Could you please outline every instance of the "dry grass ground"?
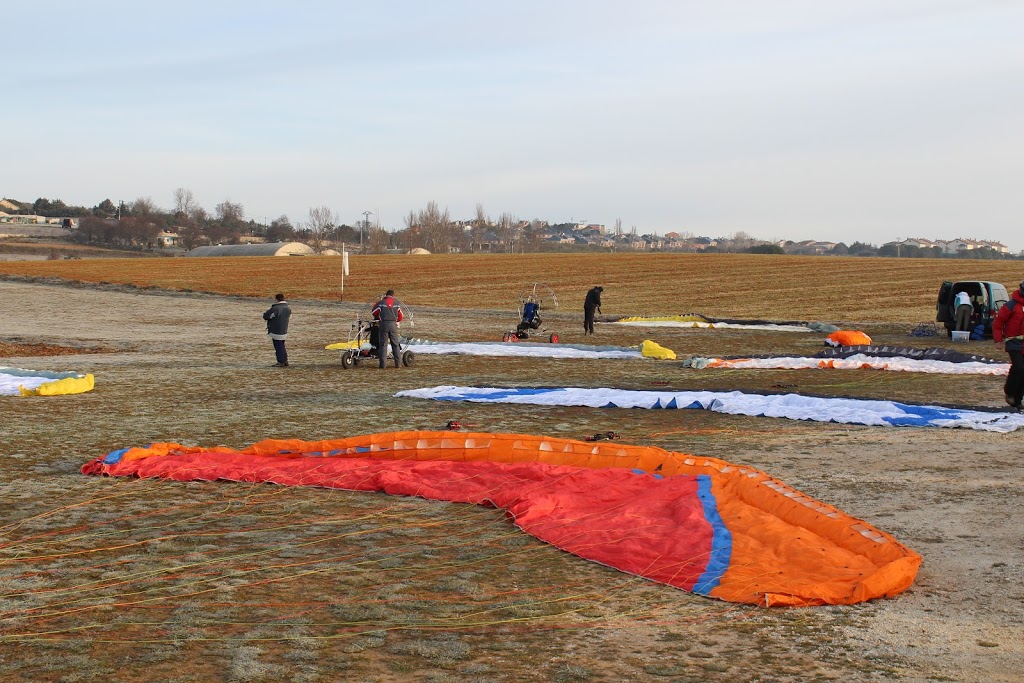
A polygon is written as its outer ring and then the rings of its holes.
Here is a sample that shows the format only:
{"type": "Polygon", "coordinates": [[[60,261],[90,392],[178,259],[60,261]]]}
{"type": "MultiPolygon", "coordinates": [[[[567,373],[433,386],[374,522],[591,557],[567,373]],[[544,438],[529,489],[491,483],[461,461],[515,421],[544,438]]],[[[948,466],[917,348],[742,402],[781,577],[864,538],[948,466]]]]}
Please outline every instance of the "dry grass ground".
{"type": "MultiPolygon", "coordinates": [[[[687,411],[630,411],[436,403],[392,398],[397,390],[448,383],[745,389],[785,386],[806,393],[997,406],[1000,378],[924,376],[862,371],[695,371],[656,361],[573,361],[420,356],[414,368],[381,373],[365,366],[345,371],[324,344],[344,338],[351,319],[370,294],[390,284],[416,306],[416,335],[439,339],[496,339],[515,321],[514,294],[524,281],[556,279],[491,256],[456,286],[443,288],[427,257],[412,275],[396,271],[365,284],[350,304],[319,300],[310,266],[328,259],[240,259],[261,299],[106,286],[60,286],[23,281],[0,282],[8,312],[0,341],[109,350],[87,355],[6,357],[3,364],[42,369],[75,369],[96,374],[97,390],[77,397],[2,398],[0,482],[0,680],[9,681],[780,681],[1017,681],[1024,650],[1024,559],[1020,436],[933,429],[890,429],[805,423],[687,411]],[[226,483],[180,483],[90,478],[77,473],[83,462],[113,449],[160,440],[239,446],[268,437],[324,438],[403,428],[441,428],[453,418],[480,431],[522,431],[577,438],[614,429],[625,441],[746,462],[889,532],[925,556],[918,582],[901,597],[852,607],[764,610],[706,600],[577,559],[522,535],[496,510],[371,494],[226,483]],[[292,296],[291,369],[276,369],[260,316],[277,288],[292,296]],[[470,300],[486,310],[446,308],[470,300]]],[[[910,339],[909,327],[928,318],[939,279],[968,276],[1014,282],[1004,265],[978,262],[976,271],[943,272],[947,262],[912,262],[906,314],[887,304],[890,273],[873,260],[819,259],[856,284],[852,292],[835,286],[827,308],[809,309],[806,302],[765,289],[754,297],[718,268],[731,296],[707,289],[717,276],[709,262],[699,278],[690,259],[681,271],[631,256],[628,269],[612,257],[547,262],[560,272],[571,310],[591,284],[605,284],[608,313],[700,311],[708,315],[836,321],[824,311],[838,311],[884,344],[953,345],[944,338],[910,339]],[[875,300],[888,319],[848,314],[871,308],[875,300]],[[665,304],[648,296],[656,288],[673,293],[665,304]]],[[[686,356],[779,352],[810,354],[821,348],[821,335],[730,330],[639,329],[600,325],[596,342],[629,345],[650,337],[686,356]]],[[[26,265],[96,268],[101,280],[149,286],[122,273],[140,263],[83,261],[26,265]]],[[[566,342],[582,342],[580,316],[568,310],[554,317],[566,342]]],[[[755,270],[746,262],[745,282],[795,281],[796,275],[755,270]]],[[[197,278],[188,289],[214,291],[220,263],[196,258],[209,270],[211,284],[197,278]]],[[[807,271],[803,285],[814,298],[823,278],[807,271]]],[[[68,271],[29,271],[33,276],[68,277],[68,271]]],[[[157,285],[166,261],[150,259],[157,285]]],[[[966,349],[994,352],[989,344],[971,343],[966,349]]],[[[463,262],[436,257],[446,270],[463,262]]]]}
{"type": "Polygon", "coordinates": [[[22,343],[15,341],[0,341],[0,358],[11,357],[63,356],[64,355],[98,353],[110,353],[115,349],[103,347],[90,347],[58,345],[38,342],[28,343],[22,343]]]}

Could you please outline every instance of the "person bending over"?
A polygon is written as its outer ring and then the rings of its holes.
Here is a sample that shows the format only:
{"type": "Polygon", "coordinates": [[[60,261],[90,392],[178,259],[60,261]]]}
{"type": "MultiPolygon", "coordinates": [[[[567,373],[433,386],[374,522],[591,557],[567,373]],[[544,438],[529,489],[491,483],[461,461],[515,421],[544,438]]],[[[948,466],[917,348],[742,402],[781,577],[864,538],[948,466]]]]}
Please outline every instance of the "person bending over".
{"type": "Polygon", "coordinates": [[[589,290],[586,296],[584,304],[584,311],[585,315],[584,324],[584,333],[594,335],[594,323],[595,311],[600,314],[601,310],[601,294],[603,291],[603,287],[597,286],[589,290]]]}

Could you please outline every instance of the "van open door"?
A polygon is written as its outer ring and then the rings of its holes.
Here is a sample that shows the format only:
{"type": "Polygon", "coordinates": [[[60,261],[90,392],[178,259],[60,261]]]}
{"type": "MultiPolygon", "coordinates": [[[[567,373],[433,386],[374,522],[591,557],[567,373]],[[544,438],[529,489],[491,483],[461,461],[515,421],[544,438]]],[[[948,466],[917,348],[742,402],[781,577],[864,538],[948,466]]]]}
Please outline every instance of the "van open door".
{"type": "Polygon", "coordinates": [[[1008,302],[1009,296],[1004,286],[998,283],[992,283],[988,283],[989,304],[990,314],[994,318],[1000,308],[1008,302]]]}
{"type": "Polygon", "coordinates": [[[936,321],[944,323],[949,322],[953,320],[951,308],[951,296],[953,281],[944,281],[941,286],[937,297],[936,314],[936,321]]]}

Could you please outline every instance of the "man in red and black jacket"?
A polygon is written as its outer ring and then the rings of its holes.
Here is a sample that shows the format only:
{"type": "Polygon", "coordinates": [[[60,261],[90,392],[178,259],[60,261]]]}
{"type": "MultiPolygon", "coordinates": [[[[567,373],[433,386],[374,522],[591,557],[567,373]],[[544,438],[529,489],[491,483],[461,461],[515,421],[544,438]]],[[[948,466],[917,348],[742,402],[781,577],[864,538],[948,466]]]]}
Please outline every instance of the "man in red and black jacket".
{"type": "Polygon", "coordinates": [[[1024,396],[1024,338],[1024,281],[1022,281],[1018,290],[1012,293],[1009,301],[1000,308],[993,322],[993,338],[997,346],[1005,349],[1009,356],[1011,365],[1004,387],[1006,402],[1018,411],[1024,410],[1022,403],[1024,396]]]}
{"type": "Polygon", "coordinates": [[[405,318],[400,305],[394,297],[395,291],[389,289],[381,300],[376,303],[372,310],[372,317],[379,322],[378,337],[378,348],[379,368],[384,369],[388,344],[390,343],[394,360],[395,368],[401,368],[400,338],[397,325],[405,318]]]}

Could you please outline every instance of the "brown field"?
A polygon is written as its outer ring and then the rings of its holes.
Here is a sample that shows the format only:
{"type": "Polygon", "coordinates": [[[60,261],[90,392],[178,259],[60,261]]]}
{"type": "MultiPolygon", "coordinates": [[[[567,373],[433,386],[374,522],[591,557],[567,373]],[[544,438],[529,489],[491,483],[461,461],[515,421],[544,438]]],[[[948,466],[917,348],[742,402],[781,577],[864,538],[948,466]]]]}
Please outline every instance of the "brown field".
{"type": "MultiPolygon", "coordinates": [[[[471,309],[512,308],[524,283],[545,282],[557,292],[564,309],[578,310],[589,287],[604,286],[604,314],[657,314],[698,312],[717,317],[766,317],[781,319],[883,322],[918,322],[934,319],[935,295],[943,279],[992,280],[1015,288],[1024,276],[1024,262],[709,254],[530,254],[496,255],[352,256],[345,288],[345,301],[365,303],[390,286],[408,304],[471,309]]],[[[0,274],[6,274],[265,298],[283,289],[290,299],[340,300],[341,264],[339,257],[128,259],[115,263],[105,260],[0,263],[0,274]]]]}
{"type": "Polygon", "coordinates": [[[60,240],[11,238],[0,235],[0,261],[7,255],[51,255],[63,258],[77,259],[82,258],[130,258],[160,256],[161,252],[147,252],[129,251],[97,247],[60,240]]]}
{"type": "MultiPolygon", "coordinates": [[[[1002,378],[863,371],[694,371],[670,362],[420,356],[412,368],[382,373],[364,366],[345,371],[324,344],[345,338],[349,323],[370,296],[392,285],[415,311],[415,335],[437,339],[496,339],[515,322],[515,295],[524,282],[551,282],[566,304],[553,320],[566,342],[585,342],[577,310],[587,287],[605,285],[605,315],[697,311],[710,316],[852,321],[882,344],[955,346],[944,337],[908,337],[911,326],[932,319],[938,282],[957,277],[1016,283],[1020,276],[1013,263],[731,256],[364,257],[354,258],[345,302],[337,302],[336,259],[173,259],[0,263],[0,292],[7,310],[0,340],[24,354],[2,358],[7,366],[92,372],[98,384],[89,395],[46,398],[0,397],[0,681],[256,682],[305,681],[428,682],[617,681],[1018,681],[1024,653],[1024,574],[1021,436],[940,429],[880,428],[788,421],[685,410],[635,411],[443,403],[394,398],[398,390],[442,384],[769,390],[999,407],[1002,378]],[[240,446],[269,437],[318,439],[394,429],[441,428],[451,419],[478,431],[516,431],[577,438],[614,429],[624,441],[747,463],[892,534],[925,557],[917,583],[899,597],[855,606],[787,610],[751,608],[707,600],[584,561],[520,534],[497,510],[373,494],[222,482],[192,483],[102,479],[80,475],[80,465],[113,449],[159,441],[240,446]],[[289,293],[295,313],[288,343],[292,368],[276,369],[260,315],[277,289],[289,293]],[[32,349],[59,347],[68,354],[37,357],[32,349]],[[55,277],[109,285],[55,284],[55,277]]],[[[632,345],[651,337],[683,356],[777,352],[809,355],[821,348],[823,335],[732,330],[599,327],[595,343],[632,345]]],[[[997,355],[990,341],[955,348],[997,355]]]]}

